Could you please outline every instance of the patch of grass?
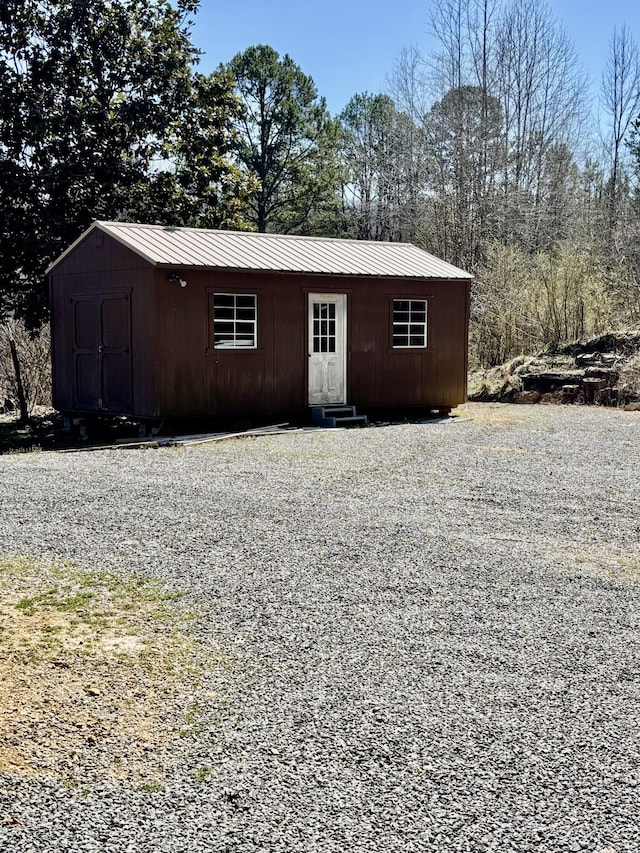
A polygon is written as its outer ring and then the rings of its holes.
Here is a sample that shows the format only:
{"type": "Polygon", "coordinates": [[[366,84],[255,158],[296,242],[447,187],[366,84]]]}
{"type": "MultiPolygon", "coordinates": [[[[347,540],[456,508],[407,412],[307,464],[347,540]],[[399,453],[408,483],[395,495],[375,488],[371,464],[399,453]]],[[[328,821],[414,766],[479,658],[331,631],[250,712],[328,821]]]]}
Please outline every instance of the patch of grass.
{"type": "Polygon", "coordinates": [[[4,558],[0,554],[0,706],[8,712],[0,719],[0,771],[27,775],[37,773],[41,757],[46,767],[59,766],[61,775],[85,784],[85,779],[110,775],[118,779],[145,780],[149,791],[159,790],[157,767],[149,767],[150,755],[156,764],[178,737],[194,737],[202,727],[201,712],[192,698],[205,667],[225,667],[225,659],[206,656],[186,629],[197,614],[195,606],[185,602],[181,593],[161,583],[137,576],[121,577],[109,572],[80,570],[74,562],[49,564],[30,558],[4,558]],[[175,726],[175,717],[185,707],[183,727],[175,726]],[[82,758],[87,747],[91,753],[85,768],[82,758]],[[96,752],[95,743],[106,743],[109,747],[96,752]]]}
{"type": "Polygon", "coordinates": [[[209,766],[201,766],[196,770],[195,775],[196,780],[202,782],[206,781],[211,775],[213,771],[213,768],[209,766]]]}
{"type": "Polygon", "coordinates": [[[62,612],[76,613],[88,615],[90,611],[90,606],[95,593],[87,591],[77,591],[65,596],[60,596],[58,588],[30,597],[23,598],[14,606],[26,614],[33,616],[37,611],[38,607],[45,607],[62,612]]]}
{"type": "Polygon", "coordinates": [[[146,782],[139,786],[139,790],[143,792],[150,793],[158,793],[164,791],[164,787],[162,784],[153,782],[146,782]]]}
{"type": "Polygon", "coordinates": [[[179,737],[186,738],[201,733],[203,729],[202,711],[198,704],[194,703],[188,707],[183,716],[184,726],[179,729],[179,737]]]}

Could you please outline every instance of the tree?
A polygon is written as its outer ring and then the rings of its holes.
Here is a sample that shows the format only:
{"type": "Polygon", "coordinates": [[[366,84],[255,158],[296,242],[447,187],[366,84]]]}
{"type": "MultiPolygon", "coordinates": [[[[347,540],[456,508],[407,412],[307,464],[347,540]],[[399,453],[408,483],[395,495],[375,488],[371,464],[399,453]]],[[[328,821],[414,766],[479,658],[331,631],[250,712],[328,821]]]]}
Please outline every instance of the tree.
{"type": "Polygon", "coordinates": [[[258,231],[298,232],[308,230],[315,217],[321,217],[327,209],[336,210],[339,179],[338,158],[338,126],[328,113],[324,99],[318,97],[313,80],[302,72],[288,55],[281,58],[273,48],[258,44],[235,56],[228,65],[220,67],[234,76],[242,110],[236,124],[238,136],[235,152],[238,163],[252,176],[258,179],[259,185],[250,199],[246,213],[258,231]]]}
{"type": "Polygon", "coordinates": [[[546,158],[553,149],[564,144],[571,146],[579,136],[586,100],[586,78],[578,62],[575,48],[543,0],[514,0],[500,22],[497,44],[497,62],[496,79],[505,119],[503,234],[522,240],[531,249],[539,248],[549,238],[537,226],[537,218],[546,201],[543,191],[543,179],[546,158]]]}
{"type": "Polygon", "coordinates": [[[621,173],[624,149],[623,144],[632,122],[636,118],[640,104],[640,54],[638,47],[629,30],[623,25],[620,30],[614,29],[610,44],[608,56],[601,83],[602,106],[609,122],[606,145],[610,166],[610,173],[607,190],[607,231],[610,242],[617,222],[621,198],[621,187],[624,177],[621,173]]]}
{"type": "Polygon", "coordinates": [[[34,327],[46,313],[45,266],[96,218],[141,218],[156,222],[237,222],[237,199],[244,185],[241,175],[224,156],[231,143],[230,115],[236,107],[229,80],[220,77],[213,83],[193,74],[192,66],[199,56],[190,40],[189,14],[197,9],[197,0],[179,0],[175,6],[165,0],[5,0],[0,7],[0,215],[0,311],[22,313],[34,327]]]}
{"type": "Polygon", "coordinates": [[[361,239],[402,241],[413,238],[421,191],[424,181],[424,145],[420,146],[421,134],[409,116],[396,110],[393,100],[387,95],[363,93],[352,97],[340,116],[343,138],[343,157],[346,169],[343,197],[346,231],[361,239]]]}
{"type": "Polygon", "coordinates": [[[464,86],[451,90],[433,106],[425,120],[425,128],[431,165],[429,184],[432,192],[438,251],[455,263],[472,268],[481,257],[483,245],[489,237],[490,211],[495,207],[496,183],[499,174],[503,127],[503,118],[500,103],[495,97],[487,97],[480,87],[464,86]]]}

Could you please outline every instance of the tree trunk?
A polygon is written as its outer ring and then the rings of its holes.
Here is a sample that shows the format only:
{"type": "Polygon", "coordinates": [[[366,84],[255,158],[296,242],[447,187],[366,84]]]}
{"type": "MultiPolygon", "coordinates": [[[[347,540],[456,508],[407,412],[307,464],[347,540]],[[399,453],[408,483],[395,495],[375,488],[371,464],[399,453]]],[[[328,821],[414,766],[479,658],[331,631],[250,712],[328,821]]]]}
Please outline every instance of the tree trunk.
{"type": "Polygon", "coordinates": [[[10,338],[9,342],[12,361],[15,374],[17,392],[20,411],[20,424],[26,426],[29,421],[29,416],[27,403],[22,382],[21,370],[16,345],[14,339],[10,338]]]}

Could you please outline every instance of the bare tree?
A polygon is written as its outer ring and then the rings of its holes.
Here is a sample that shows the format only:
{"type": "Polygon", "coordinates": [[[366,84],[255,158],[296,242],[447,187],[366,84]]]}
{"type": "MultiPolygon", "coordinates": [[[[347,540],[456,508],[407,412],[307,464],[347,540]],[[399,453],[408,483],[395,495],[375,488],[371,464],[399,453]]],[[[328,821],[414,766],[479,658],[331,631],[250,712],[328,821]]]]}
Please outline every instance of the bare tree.
{"type": "Polygon", "coordinates": [[[500,163],[499,154],[502,135],[502,113],[499,101],[483,92],[479,87],[465,86],[450,90],[431,110],[426,119],[425,128],[431,166],[429,186],[434,198],[434,220],[438,232],[437,249],[455,263],[473,267],[481,257],[483,245],[490,236],[487,231],[488,211],[494,206],[495,182],[500,163]]]}
{"type": "Polygon", "coordinates": [[[416,46],[411,46],[402,50],[393,65],[391,73],[387,77],[387,92],[392,98],[398,111],[405,113],[419,126],[433,98],[431,91],[432,85],[427,64],[424,58],[416,46]]]}
{"type": "Polygon", "coordinates": [[[621,173],[623,165],[623,143],[633,120],[637,117],[640,106],[640,54],[637,43],[624,23],[620,30],[614,29],[610,43],[608,56],[601,82],[601,106],[607,118],[608,124],[605,141],[610,167],[607,197],[607,230],[610,239],[618,221],[621,191],[621,173]]]}
{"type": "Polygon", "coordinates": [[[408,115],[397,110],[392,99],[388,95],[363,93],[354,96],[348,103],[340,117],[343,135],[343,153],[347,174],[343,190],[343,198],[346,229],[356,236],[365,239],[402,241],[413,239],[424,178],[424,148],[420,131],[408,115]]]}
{"type": "Polygon", "coordinates": [[[496,78],[505,119],[504,174],[504,212],[505,234],[524,241],[531,248],[538,248],[549,236],[540,232],[538,214],[545,204],[544,183],[545,161],[550,152],[563,144],[571,148],[578,136],[588,100],[587,78],[579,63],[574,46],[543,0],[516,0],[504,13],[500,24],[496,78]]]}
{"type": "Polygon", "coordinates": [[[442,48],[432,61],[433,71],[441,94],[451,89],[460,89],[468,80],[469,52],[467,2],[463,0],[434,0],[431,6],[430,19],[430,29],[442,48]]]}

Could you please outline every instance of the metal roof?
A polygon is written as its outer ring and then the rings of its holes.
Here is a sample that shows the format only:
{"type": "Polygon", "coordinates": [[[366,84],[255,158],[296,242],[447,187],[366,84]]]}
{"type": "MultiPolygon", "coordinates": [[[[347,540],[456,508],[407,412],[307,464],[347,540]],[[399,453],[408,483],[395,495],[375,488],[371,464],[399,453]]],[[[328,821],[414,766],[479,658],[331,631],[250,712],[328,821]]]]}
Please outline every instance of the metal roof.
{"type": "Polygon", "coordinates": [[[471,279],[471,275],[411,244],[349,240],[343,239],[200,229],[97,221],[48,267],[47,273],[60,263],[88,234],[97,229],[105,232],[153,265],[215,269],[386,277],[403,277],[427,279],[471,279]]]}

